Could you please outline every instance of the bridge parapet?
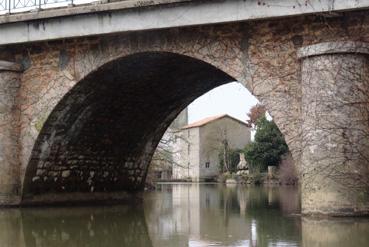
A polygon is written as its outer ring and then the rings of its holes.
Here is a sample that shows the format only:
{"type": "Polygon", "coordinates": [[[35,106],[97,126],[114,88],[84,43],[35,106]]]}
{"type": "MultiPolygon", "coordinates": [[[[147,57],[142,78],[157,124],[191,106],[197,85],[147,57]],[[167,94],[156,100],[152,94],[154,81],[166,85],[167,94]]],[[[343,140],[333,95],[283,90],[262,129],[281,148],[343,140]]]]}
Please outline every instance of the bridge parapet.
{"type": "Polygon", "coordinates": [[[20,0],[0,0],[0,14],[7,14],[21,12],[28,11],[32,11],[36,9],[40,10],[44,8],[54,7],[59,5],[62,4],[72,4],[73,6],[73,0],[20,0]]]}
{"type": "Polygon", "coordinates": [[[15,14],[20,13],[23,15],[27,12],[38,12],[46,10],[55,9],[59,10],[62,8],[69,9],[72,7],[80,7],[90,9],[91,7],[96,9],[96,6],[109,4],[110,3],[115,3],[122,4],[122,8],[128,8],[150,6],[162,4],[175,3],[180,2],[197,1],[195,0],[99,0],[36,0],[0,0],[0,14],[15,14]]]}
{"type": "MultiPolygon", "coordinates": [[[[253,0],[249,1],[239,0],[216,1],[210,0],[128,0],[115,2],[51,9],[6,15],[0,15],[0,45],[72,38],[134,31],[138,31],[213,24],[286,17],[311,14],[337,15],[341,12],[369,9],[369,0],[334,0],[267,0],[261,1],[253,0]]],[[[70,1],[68,0],[55,0],[59,1],[70,1]]]]}

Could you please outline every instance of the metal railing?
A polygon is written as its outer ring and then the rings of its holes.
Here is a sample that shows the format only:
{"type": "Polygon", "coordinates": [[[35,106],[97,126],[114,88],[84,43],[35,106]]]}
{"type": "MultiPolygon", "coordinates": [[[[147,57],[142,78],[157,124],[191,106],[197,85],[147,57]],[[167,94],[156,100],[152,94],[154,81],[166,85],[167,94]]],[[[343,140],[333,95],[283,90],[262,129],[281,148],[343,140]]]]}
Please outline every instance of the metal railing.
{"type": "Polygon", "coordinates": [[[0,0],[0,14],[11,13],[26,11],[28,11],[34,9],[41,9],[47,7],[59,6],[64,3],[72,4],[73,6],[73,0],[0,0]]]}

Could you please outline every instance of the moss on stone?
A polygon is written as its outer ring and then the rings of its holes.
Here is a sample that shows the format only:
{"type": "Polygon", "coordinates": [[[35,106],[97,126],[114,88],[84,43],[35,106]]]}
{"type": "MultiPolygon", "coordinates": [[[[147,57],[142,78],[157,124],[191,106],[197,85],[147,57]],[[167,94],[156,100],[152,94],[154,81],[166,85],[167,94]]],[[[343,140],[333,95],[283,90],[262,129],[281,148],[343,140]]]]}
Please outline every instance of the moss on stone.
{"type": "Polygon", "coordinates": [[[37,131],[40,132],[42,128],[43,127],[45,122],[46,122],[47,118],[47,116],[45,115],[43,116],[42,116],[36,121],[35,125],[34,125],[37,131]]]}

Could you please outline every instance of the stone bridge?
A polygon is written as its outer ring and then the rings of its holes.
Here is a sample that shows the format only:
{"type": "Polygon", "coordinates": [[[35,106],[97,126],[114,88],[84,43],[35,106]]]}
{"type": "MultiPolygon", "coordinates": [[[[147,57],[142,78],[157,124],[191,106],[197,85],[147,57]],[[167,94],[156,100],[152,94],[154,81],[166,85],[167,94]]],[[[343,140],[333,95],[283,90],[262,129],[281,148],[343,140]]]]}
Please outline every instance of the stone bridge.
{"type": "Polygon", "coordinates": [[[369,214],[369,84],[369,0],[300,0],[254,1],[158,0],[154,1],[126,1],[62,8],[0,16],[0,202],[3,206],[122,200],[143,189],[148,164],[161,136],[178,113],[196,98],[217,86],[234,81],[242,83],[265,105],[285,137],[301,176],[302,210],[303,214],[360,215],[369,214]]]}

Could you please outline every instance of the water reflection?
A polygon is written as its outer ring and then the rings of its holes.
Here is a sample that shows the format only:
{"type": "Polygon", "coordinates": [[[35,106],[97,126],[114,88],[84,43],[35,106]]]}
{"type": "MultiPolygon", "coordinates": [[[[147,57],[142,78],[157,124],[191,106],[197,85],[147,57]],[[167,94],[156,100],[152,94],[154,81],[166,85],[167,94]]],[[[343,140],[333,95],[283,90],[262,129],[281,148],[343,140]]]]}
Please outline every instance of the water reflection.
{"type": "Polygon", "coordinates": [[[365,246],[369,246],[369,226],[368,219],[352,218],[319,219],[303,218],[302,223],[302,240],[303,246],[316,247],[321,246],[328,247],[353,246],[358,247],[365,246]]]}
{"type": "Polygon", "coordinates": [[[95,247],[116,247],[126,246],[142,247],[221,246],[332,246],[338,247],[345,246],[369,246],[369,220],[357,218],[333,219],[322,219],[300,218],[299,193],[295,188],[267,188],[227,187],[214,184],[210,185],[190,184],[160,185],[157,191],[146,193],[143,206],[83,207],[69,208],[9,209],[0,210],[0,247],[57,247],[61,246],[76,247],[84,246],[95,247]]]}
{"type": "Polygon", "coordinates": [[[151,238],[154,246],[173,246],[173,241],[176,241],[176,246],[270,246],[288,243],[292,247],[300,244],[301,238],[300,218],[290,216],[299,212],[299,198],[296,189],[280,188],[262,188],[228,187],[216,185],[182,184],[180,185],[162,185],[159,192],[155,192],[148,196],[145,205],[145,213],[151,238]],[[281,209],[284,205],[288,206],[281,213],[281,209]],[[284,217],[283,212],[290,215],[284,217]]]}
{"type": "Polygon", "coordinates": [[[0,216],[0,247],[58,247],[60,246],[77,247],[85,246],[94,247],[139,246],[137,247],[152,246],[149,238],[142,208],[141,209],[121,206],[116,207],[72,208],[52,208],[26,209],[18,210],[14,209],[1,211],[0,216]]]}

